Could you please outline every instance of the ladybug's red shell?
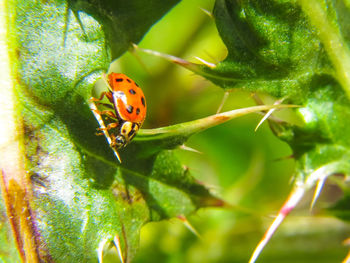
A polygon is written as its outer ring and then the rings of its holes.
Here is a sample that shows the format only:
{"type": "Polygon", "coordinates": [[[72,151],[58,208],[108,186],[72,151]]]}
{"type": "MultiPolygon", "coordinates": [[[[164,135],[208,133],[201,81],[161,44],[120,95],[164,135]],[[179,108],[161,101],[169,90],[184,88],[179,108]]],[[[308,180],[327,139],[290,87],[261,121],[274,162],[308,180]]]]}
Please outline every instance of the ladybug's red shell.
{"type": "Polygon", "coordinates": [[[133,123],[137,123],[140,127],[141,126],[146,116],[146,104],[145,97],[141,89],[135,82],[125,75],[120,73],[112,73],[108,75],[108,80],[113,96],[114,101],[115,109],[120,118],[125,121],[129,121],[133,123]]]}

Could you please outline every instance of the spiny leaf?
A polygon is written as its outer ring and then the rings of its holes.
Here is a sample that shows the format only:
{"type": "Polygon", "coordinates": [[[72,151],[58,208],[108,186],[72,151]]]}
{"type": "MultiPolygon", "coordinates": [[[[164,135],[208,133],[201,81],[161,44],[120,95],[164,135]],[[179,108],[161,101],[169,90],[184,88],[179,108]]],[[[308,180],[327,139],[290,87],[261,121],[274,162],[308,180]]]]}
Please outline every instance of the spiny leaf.
{"type": "MultiPolygon", "coordinates": [[[[46,259],[61,262],[96,262],[99,250],[107,242],[120,239],[123,256],[126,262],[130,261],[138,246],[139,232],[142,225],[148,221],[189,214],[202,206],[211,205],[220,205],[221,201],[212,196],[206,188],[196,183],[187,170],[183,168],[171,152],[162,152],[143,161],[142,172],[118,166],[103,138],[95,136],[96,123],[87,104],[94,83],[108,67],[111,59],[125,51],[129,41],[138,41],[149,27],[177,2],[155,1],[145,9],[142,1],[97,1],[90,3],[79,1],[66,2],[62,1],[37,2],[33,1],[14,1],[8,3],[9,21],[10,49],[18,52],[10,52],[12,74],[18,82],[14,82],[17,96],[15,100],[21,116],[16,121],[24,127],[24,147],[16,147],[24,151],[19,153],[26,158],[27,173],[12,175],[31,181],[24,185],[26,194],[23,199],[30,201],[33,216],[27,216],[26,220],[33,224],[35,238],[41,242],[38,246],[44,250],[46,259]],[[134,18],[140,19],[147,23],[138,23],[139,27],[126,28],[134,18]],[[183,178],[181,184],[175,184],[177,177],[183,178]],[[108,41],[113,41],[111,56],[108,41]],[[117,36],[120,41],[115,43],[112,36],[117,36]],[[173,180],[159,180],[164,176],[173,180]],[[122,16],[129,10],[127,17],[122,16]],[[118,26],[112,24],[117,22],[118,26]]],[[[16,137],[10,144],[23,142],[16,137]]],[[[5,194],[16,196],[16,192],[12,190],[5,194]]]]}
{"type": "MultiPolygon", "coordinates": [[[[280,109],[294,107],[299,107],[296,105],[264,105],[260,106],[256,106],[234,110],[217,114],[193,121],[165,127],[153,129],[141,129],[133,143],[139,145],[140,149],[136,151],[139,154],[144,156],[155,153],[163,149],[172,149],[182,145],[191,135],[241,116],[251,113],[272,109],[280,109]]],[[[132,149],[132,147],[128,147],[127,152],[132,149]]]]}
{"type": "MultiPolygon", "coordinates": [[[[305,123],[302,127],[287,124],[271,123],[272,130],[282,139],[288,142],[294,151],[293,155],[297,161],[297,183],[305,182],[313,171],[332,163],[337,163],[332,170],[327,170],[329,174],[337,172],[349,173],[349,166],[350,154],[349,150],[350,138],[349,127],[345,124],[350,115],[349,101],[344,91],[347,89],[334,73],[337,66],[333,58],[334,54],[323,46],[325,39],[320,35],[328,32],[321,32],[308,21],[314,19],[315,13],[305,13],[297,3],[285,1],[242,1],[218,0],[215,5],[214,14],[219,32],[229,51],[227,58],[213,69],[204,67],[204,72],[209,72],[212,77],[202,74],[225,89],[242,88],[254,91],[264,91],[274,96],[287,98],[288,102],[301,103],[302,107],[296,111],[305,123]]],[[[335,11],[339,11],[339,18],[331,15],[325,23],[331,23],[341,28],[342,24],[341,17],[345,17],[347,11],[336,5],[328,5],[317,11],[319,15],[331,14],[335,11]]],[[[337,47],[348,55],[347,45],[337,47]]],[[[342,40],[347,41],[347,35],[341,36],[345,32],[339,31],[342,40]]]]}
{"type": "MultiPolygon", "coordinates": [[[[296,188],[301,187],[305,190],[309,189],[322,179],[333,173],[341,173],[350,174],[350,153],[349,149],[350,141],[350,131],[345,122],[350,116],[350,104],[345,92],[348,88],[349,62],[348,39],[345,31],[341,31],[342,25],[342,17],[349,15],[347,10],[334,3],[326,5],[322,5],[316,1],[300,1],[302,8],[296,2],[282,1],[245,1],[217,0],[215,5],[214,14],[219,32],[228,49],[229,54],[226,59],[214,68],[203,67],[204,76],[225,89],[241,88],[253,91],[261,91],[280,98],[285,98],[292,103],[299,103],[304,106],[296,111],[304,121],[302,128],[286,124],[271,123],[272,130],[282,139],[288,142],[293,150],[293,155],[297,162],[296,188]],[[321,19],[323,26],[316,22],[321,19]],[[339,16],[335,16],[336,11],[339,16]]],[[[262,247],[258,247],[257,253],[252,256],[253,263],[262,247]]],[[[268,237],[266,241],[272,236],[267,233],[268,237]]]]}
{"type": "MultiPolygon", "coordinates": [[[[303,122],[303,126],[296,126],[291,124],[270,122],[271,127],[277,136],[289,144],[296,160],[296,187],[302,186],[304,192],[333,173],[350,174],[350,129],[346,122],[350,117],[349,88],[349,56],[349,40],[347,20],[350,11],[344,5],[333,0],[323,4],[316,1],[284,1],[280,0],[254,1],[217,0],[213,12],[219,33],[228,50],[227,58],[215,66],[199,65],[169,56],[164,57],[191,70],[227,90],[238,88],[254,92],[264,92],[276,97],[286,99],[287,103],[303,105],[296,112],[303,122]]],[[[162,54],[146,51],[158,55],[162,54]]]]}

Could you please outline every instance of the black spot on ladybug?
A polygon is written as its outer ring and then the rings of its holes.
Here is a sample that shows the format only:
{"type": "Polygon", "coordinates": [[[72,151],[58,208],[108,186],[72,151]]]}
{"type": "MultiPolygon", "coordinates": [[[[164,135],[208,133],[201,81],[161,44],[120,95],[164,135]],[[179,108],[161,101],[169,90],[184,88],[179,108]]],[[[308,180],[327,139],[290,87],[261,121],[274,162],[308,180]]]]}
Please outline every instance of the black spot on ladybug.
{"type": "Polygon", "coordinates": [[[122,78],[118,78],[117,77],[116,82],[122,82],[124,80],[122,78]]]}
{"type": "Polygon", "coordinates": [[[137,87],[139,87],[139,85],[135,82],[134,82],[137,87]]]}
{"type": "Polygon", "coordinates": [[[139,115],[140,111],[140,108],[137,108],[136,110],[136,114],[139,115]]]}
{"type": "Polygon", "coordinates": [[[129,112],[131,114],[133,111],[133,106],[130,105],[128,106],[127,107],[128,114],[129,112]]]}
{"type": "Polygon", "coordinates": [[[145,98],[143,97],[141,97],[141,102],[144,107],[145,107],[145,98]]]}
{"type": "Polygon", "coordinates": [[[127,82],[131,83],[131,80],[130,79],[126,79],[127,81],[127,82]]]}
{"type": "Polygon", "coordinates": [[[137,94],[135,93],[137,92],[133,89],[129,89],[129,93],[133,95],[137,94]]]}

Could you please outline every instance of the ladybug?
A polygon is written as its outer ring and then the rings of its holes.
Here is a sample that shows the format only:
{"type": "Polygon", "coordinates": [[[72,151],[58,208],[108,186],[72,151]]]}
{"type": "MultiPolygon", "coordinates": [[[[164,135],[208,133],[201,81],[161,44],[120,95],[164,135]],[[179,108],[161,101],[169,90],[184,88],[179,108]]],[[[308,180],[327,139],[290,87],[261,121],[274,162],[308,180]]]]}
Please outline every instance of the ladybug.
{"type": "Polygon", "coordinates": [[[108,91],[102,92],[99,98],[90,97],[90,107],[100,125],[97,135],[105,135],[110,146],[113,150],[119,161],[121,162],[117,149],[125,147],[134,137],[142,125],[146,116],[146,101],[142,90],[137,83],[122,73],[110,73],[107,77],[103,76],[108,86],[108,91]],[[108,99],[109,103],[102,102],[105,96],[108,99]]]}

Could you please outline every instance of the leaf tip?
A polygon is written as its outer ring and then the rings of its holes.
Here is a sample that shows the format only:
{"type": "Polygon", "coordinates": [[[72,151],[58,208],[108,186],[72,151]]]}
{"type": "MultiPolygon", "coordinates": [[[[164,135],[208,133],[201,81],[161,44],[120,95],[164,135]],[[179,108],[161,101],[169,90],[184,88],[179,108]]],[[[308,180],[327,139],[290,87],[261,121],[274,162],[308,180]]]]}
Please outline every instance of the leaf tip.
{"type": "Polygon", "coordinates": [[[122,263],[124,263],[124,258],[122,252],[121,244],[120,239],[118,235],[116,235],[113,240],[113,242],[117,250],[119,258],[121,262],[122,263]]]}
{"type": "Polygon", "coordinates": [[[229,96],[229,92],[227,90],[224,94],[224,95],[218,108],[216,112],[216,114],[220,113],[223,107],[223,106],[227,100],[228,96],[229,96]]]}
{"type": "Polygon", "coordinates": [[[103,263],[103,250],[105,246],[108,241],[108,239],[102,239],[98,246],[97,252],[98,256],[98,261],[99,263],[103,263]]]}
{"type": "Polygon", "coordinates": [[[187,151],[194,152],[200,154],[201,154],[203,153],[193,148],[189,147],[184,144],[182,145],[181,146],[180,144],[179,149],[187,151]]]}
{"type": "Polygon", "coordinates": [[[186,68],[195,72],[200,72],[201,70],[201,65],[193,63],[181,58],[171,55],[160,52],[153,50],[141,48],[139,47],[135,44],[133,44],[133,48],[142,52],[145,53],[159,57],[160,57],[174,63],[186,68]]]}
{"type": "Polygon", "coordinates": [[[296,187],[291,193],[281,208],[279,212],[271,224],[266,231],[263,237],[258,244],[255,249],[249,261],[249,263],[254,263],[257,259],[261,253],[264,248],[268,243],[271,238],[285,218],[295,207],[299,202],[303,196],[306,190],[302,187],[296,187]]]}
{"type": "Polygon", "coordinates": [[[205,207],[205,206],[210,207],[215,207],[228,208],[232,206],[228,204],[228,203],[223,200],[213,196],[212,196],[205,198],[202,202],[202,206],[205,207]]]}
{"type": "MultiPolygon", "coordinates": [[[[254,131],[256,132],[263,122],[269,118],[276,109],[275,107],[274,109],[270,109],[264,116],[260,121],[256,127],[254,131]]],[[[284,98],[281,99],[276,101],[273,105],[281,105],[281,104],[284,100],[284,98]]]]}
{"type": "Polygon", "coordinates": [[[310,205],[310,210],[311,212],[315,204],[318,199],[323,188],[324,184],[326,180],[326,178],[320,178],[317,182],[315,191],[314,192],[313,198],[310,205]]]}
{"type": "Polygon", "coordinates": [[[202,238],[200,234],[198,232],[192,225],[184,215],[180,215],[176,217],[185,225],[185,227],[197,237],[202,240],[202,238]]]}
{"type": "Polygon", "coordinates": [[[205,65],[210,68],[215,68],[216,66],[216,64],[209,62],[203,59],[196,56],[194,58],[201,62],[205,65]]]}
{"type": "Polygon", "coordinates": [[[212,19],[214,19],[213,13],[206,9],[201,7],[198,8],[205,14],[212,19]]]}

